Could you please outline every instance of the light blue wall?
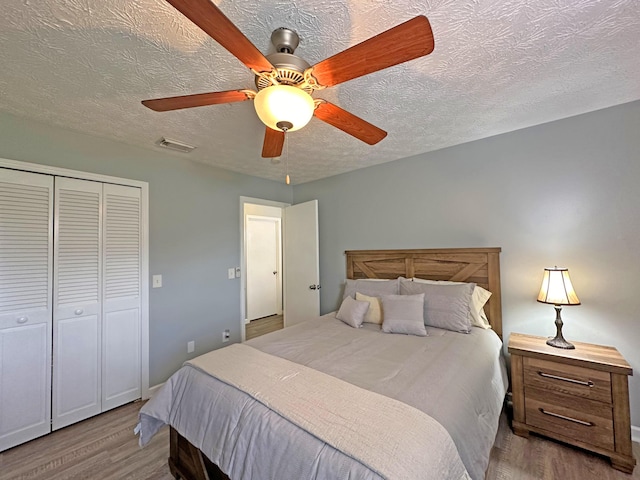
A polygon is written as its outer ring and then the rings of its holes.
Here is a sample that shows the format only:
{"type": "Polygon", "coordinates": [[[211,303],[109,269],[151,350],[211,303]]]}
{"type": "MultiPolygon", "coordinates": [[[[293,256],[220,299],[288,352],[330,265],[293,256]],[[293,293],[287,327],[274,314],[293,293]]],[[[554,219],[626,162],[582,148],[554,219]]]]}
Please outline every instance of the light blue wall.
{"type": "Polygon", "coordinates": [[[0,158],[18,160],[145,181],[149,183],[150,221],[150,275],[163,274],[163,288],[150,290],[150,386],[165,381],[187,358],[222,346],[221,335],[225,328],[231,329],[231,341],[240,341],[240,280],[227,280],[227,268],[240,266],[240,195],[291,203],[291,188],[283,184],[234,173],[192,162],[182,156],[142,149],[25,120],[18,117],[0,113],[0,158]],[[189,340],[196,340],[196,352],[187,356],[186,345],[189,340]]]}
{"type": "Polygon", "coordinates": [[[627,104],[309,183],[294,187],[294,203],[319,199],[321,278],[321,308],[324,313],[339,306],[340,285],[345,276],[344,250],[359,249],[459,247],[502,247],[501,264],[505,340],[512,331],[546,336],[555,334],[553,306],[536,303],[544,266],[568,266],[581,306],[563,308],[566,339],[617,346],[637,373],[630,381],[632,424],[640,425],[640,102],[627,104]]]}
{"type": "Polygon", "coordinates": [[[164,288],[150,290],[150,385],[163,381],[187,358],[186,341],[196,339],[196,354],[221,346],[220,330],[230,328],[234,342],[240,338],[239,280],[226,280],[226,269],[239,264],[239,196],[298,203],[315,198],[319,199],[321,268],[321,306],[323,313],[336,308],[345,271],[344,249],[502,246],[503,305],[505,340],[512,331],[552,336],[554,308],[534,302],[545,265],[568,266],[582,305],[563,309],[566,338],[617,346],[637,373],[630,381],[632,423],[640,426],[640,298],[638,294],[640,265],[640,134],[640,101],[325,179],[292,188],[277,183],[224,171],[165,154],[59,129],[0,113],[0,157],[142,180],[150,183],[150,274],[163,273],[164,288]]]}

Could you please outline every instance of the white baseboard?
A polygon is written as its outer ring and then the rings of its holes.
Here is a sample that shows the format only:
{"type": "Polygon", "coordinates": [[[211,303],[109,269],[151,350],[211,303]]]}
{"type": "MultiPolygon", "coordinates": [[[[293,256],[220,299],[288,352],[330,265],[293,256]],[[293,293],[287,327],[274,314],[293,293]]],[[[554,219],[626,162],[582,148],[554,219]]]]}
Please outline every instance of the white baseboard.
{"type": "Polygon", "coordinates": [[[640,427],[636,426],[631,426],[631,431],[632,441],[640,443],[640,427]]]}
{"type": "Polygon", "coordinates": [[[149,388],[148,392],[149,394],[149,398],[153,397],[158,390],[164,385],[164,381],[163,383],[155,385],[155,386],[149,388]]]}

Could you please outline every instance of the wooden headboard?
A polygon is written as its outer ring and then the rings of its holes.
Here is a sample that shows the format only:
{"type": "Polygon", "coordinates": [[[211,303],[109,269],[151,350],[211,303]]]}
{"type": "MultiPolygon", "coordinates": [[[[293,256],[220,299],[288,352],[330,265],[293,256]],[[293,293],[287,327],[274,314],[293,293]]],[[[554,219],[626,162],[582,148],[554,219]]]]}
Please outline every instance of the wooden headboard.
{"type": "Polygon", "coordinates": [[[502,248],[451,248],[447,249],[385,250],[360,250],[346,251],[347,271],[347,279],[360,279],[369,278],[392,279],[402,276],[409,278],[415,277],[434,280],[473,282],[493,293],[485,308],[485,312],[494,331],[502,338],[502,317],[499,255],[502,248]]]}

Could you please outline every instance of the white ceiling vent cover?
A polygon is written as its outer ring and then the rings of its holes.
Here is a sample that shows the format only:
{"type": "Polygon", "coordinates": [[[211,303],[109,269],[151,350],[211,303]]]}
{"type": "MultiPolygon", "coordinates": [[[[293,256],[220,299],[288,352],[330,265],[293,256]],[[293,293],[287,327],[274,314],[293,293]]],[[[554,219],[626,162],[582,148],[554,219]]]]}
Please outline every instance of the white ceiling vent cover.
{"type": "Polygon", "coordinates": [[[155,143],[159,146],[172,150],[184,153],[189,153],[195,149],[196,147],[180,142],[162,137],[155,143]]]}

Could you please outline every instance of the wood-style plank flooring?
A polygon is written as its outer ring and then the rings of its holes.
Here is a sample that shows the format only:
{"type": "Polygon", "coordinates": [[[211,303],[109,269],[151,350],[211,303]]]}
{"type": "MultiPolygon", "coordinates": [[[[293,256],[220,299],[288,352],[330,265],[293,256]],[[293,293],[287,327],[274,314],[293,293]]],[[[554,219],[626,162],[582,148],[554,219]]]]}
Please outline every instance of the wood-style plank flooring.
{"type": "MultiPolygon", "coordinates": [[[[137,422],[137,415],[142,403],[136,402],[84,421],[4,452],[0,454],[0,480],[43,480],[82,479],[117,480],[125,479],[138,480],[172,480],[166,461],[169,453],[168,428],[164,428],[143,450],[139,448],[133,429],[137,422]]],[[[640,467],[636,467],[633,475],[628,475],[611,468],[607,460],[587,452],[533,435],[528,439],[514,436],[503,414],[487,473],[486,480],[640,480],[640,467]]],[[[634,443],[634,456],[640,458],[640,444],[634,443]]]]}
{"type": "Polygon", "coordinates": [[[259,319],[253,320],[248,324],[245,325],[246,340],[247,340],[284,328],[283,319],[283,315],[274,315],[272,316],[266,317],[259,319]]]}
{"type": "Polygon", "coordinates": [[[137,415],[142,403],[134,402],[55,432],[4,452],[0,454],[0,480],[19,480],[34,479],[39,480],[94,479],[99,480],[142,479],[173,480],[167,465],[169,438],[168,429],[164,429],[155,437],[145,449],[140,449],[133,430],[137,422],[137,415]]]}

